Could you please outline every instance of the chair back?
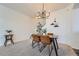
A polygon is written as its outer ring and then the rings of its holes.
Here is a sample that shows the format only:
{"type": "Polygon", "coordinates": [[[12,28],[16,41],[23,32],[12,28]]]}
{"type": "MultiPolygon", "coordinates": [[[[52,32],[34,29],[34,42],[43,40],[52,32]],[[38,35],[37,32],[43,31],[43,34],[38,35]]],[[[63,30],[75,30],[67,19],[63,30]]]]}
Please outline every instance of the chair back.
{"type": "Polygon", "coordinates": [[[40,41],[40,39],[38,35],[34,34],[32,34],[32,40],[38,42],[40,41]]]}
{"type": "Polygon", "coordinates": [[[51,42],[51,40],[48,35],[44,35],[40,36],[41,43],[48,44],[52,43],[51,42]]]}
{"type": "Polygon", "coordinates": [[[53,35],[53,33],[47,33],[47,35],[53,35]]]}

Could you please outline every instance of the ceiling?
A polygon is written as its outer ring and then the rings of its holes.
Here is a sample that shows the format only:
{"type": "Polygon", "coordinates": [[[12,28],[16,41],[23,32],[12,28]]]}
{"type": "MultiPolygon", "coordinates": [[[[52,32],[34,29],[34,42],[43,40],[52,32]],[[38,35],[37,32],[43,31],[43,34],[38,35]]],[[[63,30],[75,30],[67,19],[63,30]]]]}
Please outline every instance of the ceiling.
{"type": "MultiPolygon", "coordinates": [[[[4,6],[12,9],[19,12],[32,17],[33,16],[37,13],[36,12],[40,11],[42,8],[42,3],[4,3],[0,4],[1,5],[3,5],[4,6]]],[[[71,4],[68,3],[45,3],[44,5],[46,10],[51,12],[55,10],[59,10],[64,8],[68,6],[69,5],[71,4]]]]}

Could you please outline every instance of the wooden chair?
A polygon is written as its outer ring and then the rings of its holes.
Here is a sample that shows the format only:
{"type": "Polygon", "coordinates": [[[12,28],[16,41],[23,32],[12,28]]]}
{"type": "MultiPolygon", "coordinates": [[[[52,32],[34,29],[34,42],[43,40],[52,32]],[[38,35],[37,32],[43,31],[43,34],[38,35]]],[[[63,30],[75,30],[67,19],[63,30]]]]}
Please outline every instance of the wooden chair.
{"type": "Polygon", "coordinates": [[[53,36],[55,35],[52,33],[47,33],[48,36],[53,38],[50,39],[53,39],[53,44],[56,55],[57,57],[58,55],[57,50],[59,49],[58,42],[57,43],[57,38],[53,36]]]}
{"type": "Polygon", "coordinates": [[[52,33],[47,33],[47,36],[48,34],[51,38],[52,36],[54,40],[55,38],[56,45],[57,50],[59,48],[57,40],[58,39],[53,37],[54,34],[52,33]]]}
{"type": "Polygon", "coordinates": [[[53,35],[55,34],[51,33],[47,33],[47,35],[51,38],[53,38],[53,35]]]}
{"type": "Polygon", "coordinates": [[[53,35],[53,33],[47,33],[47,35],[53,35]]]}
{"type": "Polygon", "coordinates": [[[32,46],[34,49],[34,44],[37,43],[39,50],[40,48],[40,43],[39,45],[40,41],[40,37],[38,35],[34,34],[30,35],[32,36],[32,46]]]}
{"type": "Polygon", "coordinates": [[[49,37],[48,35],[43,35],[41,36],[40,37],[41,43],[44,45],[48,46],[49,54],[50,57],[52,50],[52,41],[49,37]]]}

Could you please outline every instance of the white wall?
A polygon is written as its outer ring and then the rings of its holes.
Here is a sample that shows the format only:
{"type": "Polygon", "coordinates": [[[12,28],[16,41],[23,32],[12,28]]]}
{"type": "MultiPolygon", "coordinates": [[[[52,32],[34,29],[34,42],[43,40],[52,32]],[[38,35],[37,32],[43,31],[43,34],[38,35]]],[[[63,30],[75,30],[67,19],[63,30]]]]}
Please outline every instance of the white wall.
{"type": "Polygon", "coordinates": [[[15,42],[24,40],[29,39],[30,34],[33,33],[33,29],[32,31],[33,25],[32,27],[33,22],[31,18],[28,16],[26,16],[13,10],[12,10],[1,5],[0,6],[0,45],[3,45],[5,38],[4,39],[5,30],[10,29],[13,31],[14,36],[14,40],[15,42]]]}

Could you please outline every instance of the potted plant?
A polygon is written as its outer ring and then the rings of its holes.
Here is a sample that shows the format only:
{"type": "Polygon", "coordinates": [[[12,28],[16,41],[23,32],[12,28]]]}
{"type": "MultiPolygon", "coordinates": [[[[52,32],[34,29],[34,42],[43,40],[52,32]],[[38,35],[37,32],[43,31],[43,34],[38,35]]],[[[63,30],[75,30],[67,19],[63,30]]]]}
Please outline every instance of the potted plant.
{"type": "Polygon", "coordinates": [[[46,36],[47,31],[46,27],[45,29],[42,29],[43,34],[45,34],[46,36]]]}

